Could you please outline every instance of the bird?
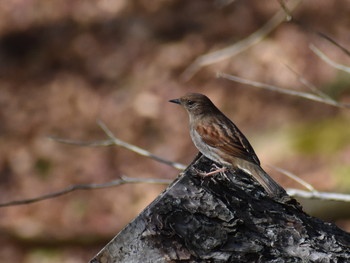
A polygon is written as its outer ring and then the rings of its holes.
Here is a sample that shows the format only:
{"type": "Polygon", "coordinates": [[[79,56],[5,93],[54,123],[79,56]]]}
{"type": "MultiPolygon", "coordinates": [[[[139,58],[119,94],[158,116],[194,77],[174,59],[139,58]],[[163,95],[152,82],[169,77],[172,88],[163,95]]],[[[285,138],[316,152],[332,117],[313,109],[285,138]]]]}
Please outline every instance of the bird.
{"type": "MultiPolygon", "coordinates": [[[[226,167],[239,169],[249,174],[262,185],[270,197],[279,197],[285,195],[285,190],[266,173],[260,165],[260,162],[253,148],[248,140],[235,124],[218,109],[207,96],[197,93],[189,93],[177,99],[168,100],[170,102],[181,105],[187,111],[189,118],[190,135],[193,142],[196,147],[204,156],[217,163],[221,164],[223,168],[214,171],[215,174],[226,169],[226,167]]],[[[211,175],[214,173],[210,172],[205,175],[211,175]]]]}

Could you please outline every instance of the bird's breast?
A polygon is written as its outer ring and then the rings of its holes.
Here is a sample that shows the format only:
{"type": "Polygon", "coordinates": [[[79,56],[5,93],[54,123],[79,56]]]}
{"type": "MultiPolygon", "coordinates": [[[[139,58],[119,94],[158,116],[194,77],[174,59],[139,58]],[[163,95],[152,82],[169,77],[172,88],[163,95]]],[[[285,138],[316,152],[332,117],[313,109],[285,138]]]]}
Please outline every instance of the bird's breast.
{"type": "Polygon", "coordinates": [[[211,146],[204,142],[202,138],[193,127],[190,130],[190,134],[193,142],[197,149],[205,156],[213,161],[220,163],[227,166],[230,166],[231,164],[223,159],[220,155],[220,150],[215,147],[211,146]]]}

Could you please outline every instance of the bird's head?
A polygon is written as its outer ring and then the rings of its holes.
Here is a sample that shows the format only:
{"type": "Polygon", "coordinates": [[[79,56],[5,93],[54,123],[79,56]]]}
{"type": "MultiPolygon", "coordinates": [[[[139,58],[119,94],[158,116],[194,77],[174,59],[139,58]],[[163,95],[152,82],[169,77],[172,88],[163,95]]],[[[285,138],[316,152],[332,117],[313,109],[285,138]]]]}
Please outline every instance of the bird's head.
{"type": "Polygon", "coordinates": [[[214,104],[213,104],[209,98],[202,94],[196,93],[189,93],[177,99],[169,100],[169,102],[179,104],[184,107],[191,117],[198,116],[198,115],[207,114],[211,112],[215,112],[217,109],[214,104]]]}

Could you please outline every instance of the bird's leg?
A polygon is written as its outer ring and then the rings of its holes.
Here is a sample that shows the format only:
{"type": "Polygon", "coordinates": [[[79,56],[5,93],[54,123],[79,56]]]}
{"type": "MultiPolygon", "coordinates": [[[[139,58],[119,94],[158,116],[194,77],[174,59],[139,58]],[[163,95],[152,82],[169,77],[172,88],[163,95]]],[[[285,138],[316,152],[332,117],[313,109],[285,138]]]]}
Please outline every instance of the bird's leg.
{"type": "Polygon", "coordinates": [[[197,174],[203,177],[209,176],[219,173],[224,172],[228,169],[225,167],[219,167],[215,164],[213,164],[214,167],[210,169],[212,170],[211,171],[207,173],[203,172],[200,172],[197,174]],[[214,168],[214,170],[212,169],[214,168]]]}

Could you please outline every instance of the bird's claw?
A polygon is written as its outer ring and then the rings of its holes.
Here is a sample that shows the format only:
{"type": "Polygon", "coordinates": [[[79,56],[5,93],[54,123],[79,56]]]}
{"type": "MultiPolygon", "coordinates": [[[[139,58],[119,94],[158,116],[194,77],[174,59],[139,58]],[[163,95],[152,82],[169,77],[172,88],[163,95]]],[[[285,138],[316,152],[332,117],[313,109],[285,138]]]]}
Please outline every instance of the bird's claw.
{"type": "Polygon", "coordinates": [[[203,177],[209,176],[219,173],[224,172],[228,169],[225,167],[218,167],[217,165],[213,164],[214,167],[211,168],[210,172],[206,173],[208,172],[198,172],[198,176],[199,175],[203,177]]]}

